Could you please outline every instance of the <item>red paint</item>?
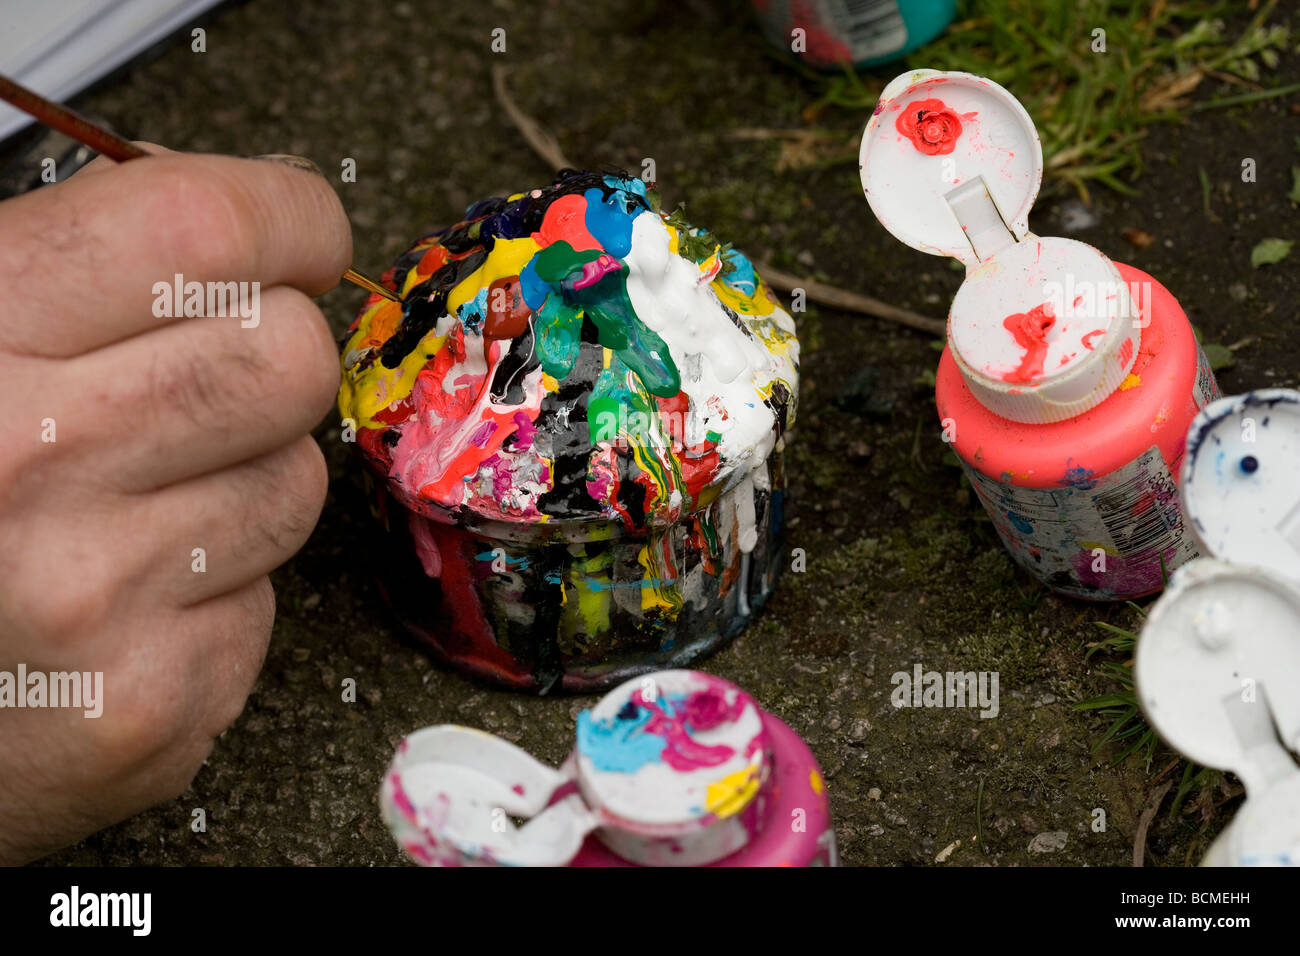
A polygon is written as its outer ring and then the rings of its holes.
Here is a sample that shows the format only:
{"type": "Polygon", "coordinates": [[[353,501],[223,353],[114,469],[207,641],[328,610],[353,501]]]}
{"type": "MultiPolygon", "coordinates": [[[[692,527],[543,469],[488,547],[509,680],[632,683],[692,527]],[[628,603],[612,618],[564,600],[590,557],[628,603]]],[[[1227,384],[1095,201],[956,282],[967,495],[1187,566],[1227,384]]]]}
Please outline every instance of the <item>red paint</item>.
{"type": "MultiPolygon", "coordinates": [[[[927,155],[944,155],[953,152],[957,140],[962,132],[961,118],[940,100],[931,98],[912,102],[900,112],[895,125],[898,132],[911,140],[917,150],[927,155]]],[[[966,118],[974,117],[973,113],[966,118]]]]}
{"type": "Polygon", "coordinates": [[[1008,315],[1002,324],[1014,337],[1017,345],[1026,350],[1017,369],[1002,376],[1004,381],[1019,383],[1030,383],[1042,377],[1044,363],[1048,348],[1046,333],[1054,326],[1055,318],[1050,302],[1034,308],[1028,313],[1008,315]]]}
{"type": "Polygon", "coordinates": [[[1106,329],[1097,329],[1087,333],[1083,336],[1081,341],[1084,348],[1090,351],[1093,350],[1092,339],[1105,333],[1106,329]]]}
{"type": "Polygon", "coordinates": [[[1158,446],[1173,476],[1179,474],[1187,430],[1197,411],[1193,395],[1197,373],[1196,340],[1184,312],[1169,291],[1145,273],[1116,262],[1124,283],[1149,282],[1152,294],[1139,350],[1131,372],[1143,376],[1144,387],[1115,392],[1099,405],[1074,418],[1050,424],[1023,424],[1001,418],[982,406],[966,386],[949,349],[944,349],[937,375],[936,402],[941,420],[950,418],[956,423],[953,450],[964,462],[986,476],[1023,488],[1056,488],[1069,460],[1085,462],[1098,475],[1105,475],[1131,462],[1154,444],[1158,446]]]}
{"type": "Polygon", "coordinates": [[[488,288],[487,308],[483,329],[484,338],[491,340],[498,339],[511,339],[521,335],[528,327],[531,311],[523,299],[519,276],[511,276],[494,280],[488,288]]]}
{"type": "Polygon", "coordinates": [[[571,194],[554,200],[548,208],[539,231],[532,233],[533,240],[543,247],[562,240],[567,242],[577,251],[603,250],[602,246],[591,234],[585,224],[587,201],[583,195],[571,194]]]}

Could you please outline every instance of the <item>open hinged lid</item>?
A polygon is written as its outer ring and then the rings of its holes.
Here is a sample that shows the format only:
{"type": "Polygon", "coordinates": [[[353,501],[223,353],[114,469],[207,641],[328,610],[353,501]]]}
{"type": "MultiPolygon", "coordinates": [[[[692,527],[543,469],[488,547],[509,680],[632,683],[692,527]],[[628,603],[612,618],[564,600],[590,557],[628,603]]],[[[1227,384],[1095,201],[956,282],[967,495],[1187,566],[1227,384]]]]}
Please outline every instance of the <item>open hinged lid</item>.
{"type": "Polygon", "coordinates": [[[1200,558],[1180,568],[1144,623],[1135,658],[1135,678],[1138,698],[1153,727],[1169,744],[1195,762],[1237,773],[1251,793],[1260,792],[1299,772],[1291,753],[1300,750],[1300,696],[1293,691],[1300,678],[1300,588],[1263,568],[1235,566],[1212,558],[1200,558]]]}
{"type": "Polygon", "coordinates": [[[1203,553],[1237,564],[1261,566],[1300,584],[1300,392],[1284,389],[1265,389],[1217,400],[1204,408],[1190,426],[1180,482],[1181,499],[1203,553]]]}
{"type": "Polygon", "coordinates": [[[761,711],[750,697],[733,685],[697,671],[662,671],[623,683],[578,718],[577,748],[559,771],[544,765],[523,750],[491,734],[451,725],[423,728],[403,740],[386,775],[380,798],[384,818],[400,845],[412,858],[427,865],[564,865],[574,858],[588,834],[596,830],[616,852],[635,863],[650,860],[653,841],[672,840],[677,851],[671,865],[697,865],[723,858],[745,844],[759,828],[760,821],[740,822],[738,815],[755,803],[771,774],[771,746],[761,711]]]}
{"type": "Polygon", "coordinates": [[[949,344],[964,379],[981,404],[1004,418],[1027,423],[1057,422],[1094,408],[1121,384],[1137,357],[1141,326],[1133,301],[1114,263],[1095,248],[1072,239],[1034,236],[1028,229],[1028,214],[1038,193],[1043,167],[1041,145],[1030,117],[1011,94],[993,81],[966,73],[919,70],[900,75],[886,87],[863,134],[859,169],[866,197],[880,222],[903,242],[926,253],[956,257],[967,267],[967,279],[953,300],[948,329],[949,344]]]}

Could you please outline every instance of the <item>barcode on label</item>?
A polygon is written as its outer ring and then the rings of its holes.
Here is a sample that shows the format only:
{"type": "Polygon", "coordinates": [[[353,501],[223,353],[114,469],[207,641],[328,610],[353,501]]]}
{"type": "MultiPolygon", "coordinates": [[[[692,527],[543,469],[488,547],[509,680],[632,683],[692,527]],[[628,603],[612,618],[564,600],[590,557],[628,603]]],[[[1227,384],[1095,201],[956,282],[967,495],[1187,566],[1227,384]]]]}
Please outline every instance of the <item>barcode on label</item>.
{"type": "Polygon", "coordinates": [[[904,45],[907,37],[907,30],[896,0],[842,0],[838,18],[841,27],[848,35],[856,59],[863,59],[889,52],[904,45]]]}
{"type": "Polygon", "coordinates": [[[1156,456],[1157,464],[1152,462],[1150,453],[1138,460],[1132,474],[1119,484],[1097,495],[1094,502],[1098,514],[1120,555],[1126,558],[1157,552],[1161,553],[1178,544],[1183,534],[1180,512],[1177,507],[1177,488],[1157,451],[1156,456]]]}

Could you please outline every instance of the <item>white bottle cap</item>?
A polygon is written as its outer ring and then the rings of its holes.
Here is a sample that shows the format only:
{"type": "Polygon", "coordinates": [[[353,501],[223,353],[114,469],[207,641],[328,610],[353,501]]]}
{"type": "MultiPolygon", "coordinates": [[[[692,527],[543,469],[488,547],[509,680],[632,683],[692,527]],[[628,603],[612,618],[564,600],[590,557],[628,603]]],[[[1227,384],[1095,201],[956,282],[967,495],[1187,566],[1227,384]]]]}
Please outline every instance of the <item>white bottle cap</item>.
{"type": "Polygon", "coordinates": [[[1190,427],[1180,482],[1182,503],[1202,552],[1232,563],[1264,567],[1300,584],[1300,476],[1300,392],[1284,389],[1266,389],[1218,400],[1203,408],[1190,427]]]}
{"type": "Polygon", "coordinates": [[[1077,240],[1035,236],[1028,231],[1028,217],[1042,179],[1042,153],[1035,127],[1020,103],[997,83],[967,73],[920,70],[900,75],[886,87],[863,134],[859,168],[866,197],[879,221],[901,241],[926,253],[955,257],[967,266],[967,278],[951,304],[947,340],[962,376],[980,403],[998,415],[1021,423],[1047,423],[1074,417],[1101,403],[1124,381],[1136,358],[1141,337],[1137,311],[1114,263],[1098,250],[1077,240]]]}
{"type": "Polygon", "coordinates": [[[697,671],[672,670],[632,679],[617,687],[580,718],[575,764],[577,781],[588,804],[599,809],[605,823],[596,835],[620,857],[647,865],[701,865],[734,853],[749,841],[755,821],[746,822],[742,811],[762,793],[771,769],[770,742],[757,705],[747,694],[728,682],[697,671]]]}
{"type": "Polygon", "coordinates": [[[1199,558],[1179,568],[1143,625],[1134,664],[1137,695],[1151,724],[1170,745],[1198,764],[1235,771],[1251,794],[1259,794],[1300,772],[1287,749],[1300,749],[1300,695],[1293,693],[1300,671],[1300,588],[1263,568],[1235,566],[1212,558],[1199,558]]]}

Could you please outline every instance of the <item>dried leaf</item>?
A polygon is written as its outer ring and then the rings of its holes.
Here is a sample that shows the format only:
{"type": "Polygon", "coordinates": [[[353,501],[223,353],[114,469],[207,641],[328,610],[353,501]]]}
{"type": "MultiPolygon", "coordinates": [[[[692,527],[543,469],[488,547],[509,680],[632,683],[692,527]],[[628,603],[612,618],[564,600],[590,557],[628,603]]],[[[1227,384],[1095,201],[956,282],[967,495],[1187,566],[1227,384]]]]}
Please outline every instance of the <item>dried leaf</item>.
{"type": "Polygon", "coordinates": [[[1149,247],[1155,241],[1155,237],[1145,231],[1135,228],[1130,227],[1123,230],[1122,237],[1136,247],[1142,249],[1149,247]]]}

